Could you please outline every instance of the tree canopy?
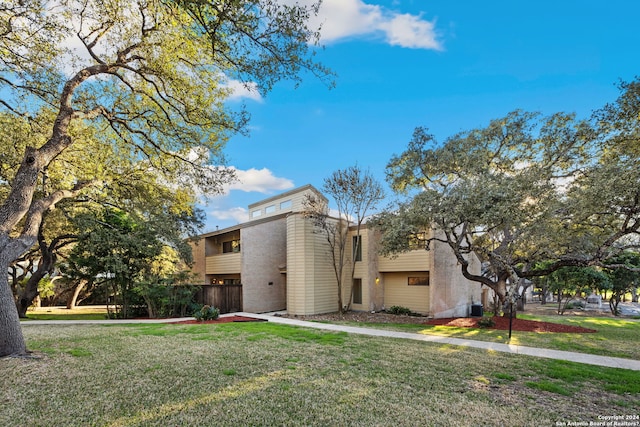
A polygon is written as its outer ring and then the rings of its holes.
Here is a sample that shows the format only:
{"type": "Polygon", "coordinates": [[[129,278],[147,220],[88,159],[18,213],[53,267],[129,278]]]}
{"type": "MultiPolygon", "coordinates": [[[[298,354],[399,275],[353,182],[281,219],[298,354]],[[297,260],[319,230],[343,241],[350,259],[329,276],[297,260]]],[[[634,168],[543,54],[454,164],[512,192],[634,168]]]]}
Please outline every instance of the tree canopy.
{"type": "Polygon", "coordinates": [[[635,251],[625,251],[616,255],[613,259],[609,260],[609,264],[617,266],[617,268],[607,268],[604,270],[609,279],[609,289],[613,292],[609,301],[610,311],[616,316],[620,314],[619,304],[626,294],[634,288],[637,288],[640,282],[640,253],[635,251]]]}
{"type": "Polygon", "coordinates": [[[487,127],[461,132],[440,143],[424,128],[417,128],[406,151],[393,157],[387,166],[387,178],[392,188],[407,198],[398,207],[379,216],[378,223],[383,232],[383,251],[388,254],[409,250],[411,241],[422,240],[427,249],[433,240],[445,242],[456,256],[465,278],[484,284],[496,291],[501,301],[505,300],[509,285],[524,279],[547,274],[564,266],[605,266],[615,253],[630,247],[637,247],[640,227],[640,159],[638,155],[640,122],[640,83],[621,84],[622,93],[617,101],[595,112],[590,119],[579,120],[572,114],[559,113],[548,117],[535,113],[516,111],[503,118],[491,121],[487,127]],[[478,256],[486,267],[481,274],[473,274],[468,270],[469,256],[478,256]],[[544,269],[540,269],[541,261],[550,261],[544,269]]]}
{"type": "Polygon", "coordinates": [[[89,282],[98,281],[113,285],[113,293],[107,292],[121,298],[122,316],[128,317],[130,291],[134,286],[151,276],[161,260],[161,256],[167,247],[167,236],[159,227],[167,229],[162,223],[157,221],[146,221],[116,209],[105,209],[97,215],[83,215],[76,219],[82,225],[78,240],[69,257],[66,275],[74,275],[89,282]]]}
{"type": "MultiPolygon", "coordinates": [[[[9,264],[35,244],[44,213],[63,200],[100,187],[101,172],[108,169],[117,171],[125,180],[133,178],[126,162],[102,165],[94,174],[60,181],[60,186],[39,194],[37,185],[51,163],[84,139],[75,130],[95,136],[97,144],[116,154],[113,158],[135,159],[156,175],[181,178],[178,184],[212,194],[219,192],[234,177],[232,171],[224,167],[223,146],[231,134],[246,131],[247,115],[242,109],[232,109],[228,99],[232,92],[232,82],[237,81],[264,94],[280,79],[300,80],[304,71],[331,82],[331,73],[313,59],[317,31],[306,26],[309,16],[317,11],[317,6],[286,5],[276,0],[235,0],[226,2],[195,0],[100,1],[96,0],[64,0],[53,2],[11,0],[0,4],[0,110],[8,118],[23,118],[28,124],[18,130],[22,147],[16,146],[19,161],[0,200],[0,271],[5,271],[9,264]],[[40,123],[42,132],[35,136],[29,131],[40,123]]],[[[25,348],[6,277],[3,273],[0,278],[0,356],[25,353],[25,348]]]]}

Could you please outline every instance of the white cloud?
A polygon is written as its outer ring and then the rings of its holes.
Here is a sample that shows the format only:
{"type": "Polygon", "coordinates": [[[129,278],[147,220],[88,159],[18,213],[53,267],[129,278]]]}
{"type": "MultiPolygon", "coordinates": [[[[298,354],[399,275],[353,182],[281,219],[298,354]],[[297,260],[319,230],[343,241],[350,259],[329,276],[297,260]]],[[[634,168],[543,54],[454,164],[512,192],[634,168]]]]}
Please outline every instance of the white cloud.
{"type": "Polygon", "coordinates": [[[311,24],[315,26],[322,25],[321,32],[322,40],[326,42],[335,41],[343,38],[371,33],[377,29],[377,23],[383,20],[381,9],[379,6],[370,5],[366,4],[359,0],[325,0],[322,4],[318,16],[312,20],[311,24]]]}
{"type": "Polygon", "coordinates": [[[245,84],[237,80],[229,79],[226,84],[227,87],[231,89],[231,93],[228,98],[229,100],[250,99],[262,103],[263,99],[257,88],[257,83],[251,82],[245,84]]]}
{"type": "MultiPolygon", "coordinates": [[[[230,191],[235,190],[246,192],[257,192],[267,194],[290,189],[294,187],[294,183],[289,179],[278,177],[273,175],[272,171],[266,168],[258,169],[253,168],[246,170],[240,170],[232,166],[228,167],[234,171],[238,180],[230,185],[225,186],[224,194],[228,194],[230,191]]],[[[249,217],[247,209],[242,207],[234,207],[223,210],[219,210],[215,209],[208,212],[211,217],[221,221],[233,221],[237,223],[242,223],[248,221],[249,217]]]]}
{"type": "Polygon", "coordinates": [[[224,221],[229,220],[233,220],[238,223],[247,222],[249,218],[248,211],[244,208],[240,207],[237,207],[226,210],[214,210],[209,213],[214,218],[224,221]]]}
{"type": "MultiPolygon", "coordinates": [[[[424,20],[421,15],[402,14],[378,5],[368,4],[360,0],[323,0],[318,15],[312,19],[310,23],[312,28],[316,28],[321,25],[321,40],[326,43],[335,42],[348,38],[369,35],[383,35],[387,44],[409,48],[442,50],[442,44],[438,41],[435,29],[435,21],[424,20]]],[[[315,0],[298,0],[298,2],[307,5],[311,4],[315,0]]],[[[295,0],[281,0],[285,3],[294,4],[295,0]]]]}
{"type": "Polygon", "coordinates": [[[276,191],[281,191],[290,189],[294,187],[294,183],[290,179],[273,176],[273,172],[266,168],[260,169],[252,168],[248,170],[241,170],[231,167],[235,171],[238,181],[226,187],[226,192],[233,190],[238,190],[246,192],[258,192],[267,194],[276,191]]]}
{"type": "Polygon", "coordinates": [[[385,31],[389,44],[410,48],[441,50],[441,45],[436,39],[435,26],[434,22],[422,20],[420,17],[408,14],[398,14],[388,21],[380,24],[380,28],[385,31]]]}

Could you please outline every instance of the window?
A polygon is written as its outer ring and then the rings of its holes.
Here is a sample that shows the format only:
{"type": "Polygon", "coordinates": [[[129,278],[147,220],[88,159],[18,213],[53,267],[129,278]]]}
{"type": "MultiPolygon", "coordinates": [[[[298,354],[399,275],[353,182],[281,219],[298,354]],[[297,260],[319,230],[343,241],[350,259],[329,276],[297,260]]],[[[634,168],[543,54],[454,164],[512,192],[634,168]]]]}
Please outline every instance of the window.
{"type": "Polygon", "coordinates": [[[235,253],[240,252],[240,240],[233,240],[229,241],[223,242],[222,247],[222,252],[225,253],[235,253]]]}
{"type": "Polygon", "coordinates": [[[429,286],[429,276],[427,272],[425,276],[408,277],[408,285],[411,286],[429,286]]]}
{"type": "Polygon", "coordinates": [[[212,278],[211,280],[211,284],[214,285],[237,285],[241,284],[241,282],[240,278],[212,278]]]}
{"type": "Polygon", "coordinates": [[[261,210],[258,210],[251,212],[251,218],[256,218],[260,216],[261,216],[262,213],[261,210]]]}
{"type": "Polygon", "coordinates": [[[353,281],[353,304],[362,304],[362,279],[358,278],[354,278],[353,281]]]}
{"type": "Polygon", "coordinates": [[[275,205],[271,205],[265,208],[265,214],[269,214],[275,212],[276,208],[275,209],[275,205]]]}
{"type": "Polygon", "coordinates": [[[361,236],[353,236],[353,255],[354,261],[362,261],[362,241],[361,236]]]}
{"type": "Polygon", "coordinates": [[[409,238],[409,247],[411,250],[422,249],[426,249],[427,247],[427,234],[423,232],[419,232],[421,233],[416,233],[411,235],[409,238]]]}
{"type": "Polygon", "coordinates": [[[280,208],[281,210],[290,208],[292,207],[292,203],[291,200],[287,200],[280,203],[280,208]]]}

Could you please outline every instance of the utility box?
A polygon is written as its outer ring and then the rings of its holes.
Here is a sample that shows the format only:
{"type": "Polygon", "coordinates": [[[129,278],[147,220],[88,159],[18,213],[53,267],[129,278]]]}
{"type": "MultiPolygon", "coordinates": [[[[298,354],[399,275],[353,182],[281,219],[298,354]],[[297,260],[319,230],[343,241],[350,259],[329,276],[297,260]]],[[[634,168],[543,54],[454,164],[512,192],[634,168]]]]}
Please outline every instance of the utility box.
{"type": "Polygon", "coordinates": [[[481,304],[472,304],[471,307],[471,316],[474,317],[482,317],[483,315],[483,305],[481,304]]]}

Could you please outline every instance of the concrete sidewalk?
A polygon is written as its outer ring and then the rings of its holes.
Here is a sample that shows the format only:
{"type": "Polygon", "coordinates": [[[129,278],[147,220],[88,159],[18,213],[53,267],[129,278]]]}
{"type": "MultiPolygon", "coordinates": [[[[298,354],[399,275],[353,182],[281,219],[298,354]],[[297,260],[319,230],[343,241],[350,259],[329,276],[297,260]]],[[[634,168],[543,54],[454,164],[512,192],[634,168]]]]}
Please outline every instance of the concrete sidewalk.
{"type": "MultiPolygon", "coordinates": [[[[354,334],[388,338],[404,339],[450,345],[467,347],[499,352],[562,360],[586,364],[640,371],[640,361],[636,360],[538,348],[498,343],[420,334],[358,327],[306,321],[278,316],[273,314],[258,314],[242,312],[221,315],[221,317],[234,316],[246,316],[282,324],[354,334]]],[[[187,318],[157,319],[94,320],[71,320],[29,321],[21,322],[21,326],[36,325],[111,324],[129,324],[168,323],[179,322],[183,320],[193,320],[192,316],[187,318]]]]}
{"type": "Polygon", "coordinates": [[[279,323],[326,330],[347,332],[348,333],[380,337],[404,339],[475,348],[486,350],[554,359],[607,367],[621,368],[640,371],[640,361],[636,360],[563,351],[497,343],[446,337],[413,333],[391,331],[357,327],[313,322],[305,321],[266,314],[236,313],[238,315],[265,319],[275,323],[279,323]]]}

